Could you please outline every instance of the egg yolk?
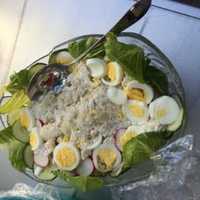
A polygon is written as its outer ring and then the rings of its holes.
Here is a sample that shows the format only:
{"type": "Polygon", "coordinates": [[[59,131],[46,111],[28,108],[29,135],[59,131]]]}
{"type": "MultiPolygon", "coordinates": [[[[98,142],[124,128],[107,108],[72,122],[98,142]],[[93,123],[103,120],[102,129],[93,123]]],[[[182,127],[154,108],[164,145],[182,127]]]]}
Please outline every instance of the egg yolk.
{"type": "Polygon", "coordinates": [[[107,64],[107,74],[108,78],[112,81],[116,79],[116,74],[115,65],[111,62],[107,64]]]}
{"type": "Polygon", "coordinates": [[[98,87],[101,83],[101,80],[96,78],[93,78],[92,80],[93,86],[94,88],[98,87]]]}
{"type": "Polygon", "coordinates": [[[125,87],[124,89],[125,93],[129,99],[133,99],[141,101],[145,101],[145,96],[143,90],[136,88],[131,88],[125,87]]]}
{"type": "Polygon", "coordinates": [[[32,148],[35,148],[37,144],[37,140],[36,133],[32,132],[31,134],[30,132],[29,142],[32,148]]]}
{"type": "Polygon", "coordinates": [[[145,113],[143,108],[137,105],[129,105],[129,109],[133,114],[135,117],[139,117],[139,118],[143,117],[145,113]]]}
{"type": "Polygon", "coordinates": [[[115,152],[111,149],[107,148],[108,149],[103,149],[99,150],[98,156],[99,160],[103,163],[101,164],[105,164],[107,169],[112,169],[113,166],[116,161],[117,157],[115,152]]]}
{"type": "Polygon", "coordinates": [[[76,156],[73,150],[67,147],[64,148],[58,151],[56,155],[56,159],[59,163],[61,167],[71,167],[76,161],[76,156]]]}
{"type": "Polygon", "coordinates": [[[122,147],[130,141],[130,140],[136,136],[136,133],[129,131],[127,132],[126,132],[120,137],[119,142],[121,147],[124,148],[122,147]]]}
{"type": "Polygon", "coordinates": [[[64,143],[69,142],[70,138],[69,135],[64,135],[63,140],[62,138],[62,142],[66,142],[64,143]]]}
{"type": "Polygon", "coordinates": [[[28,128],[30,123],[30,119],[27,113],[26,112],[22,112],[20,115],[20,122],[23,127],[28,128]]]}
{"type": "Polygon", "coordinates": [[[156,113],[156,116],[158,119],[163,117],[166,116],[167,113],[166,109],[162,108],[163,109],[158,109],[156,113]]]}

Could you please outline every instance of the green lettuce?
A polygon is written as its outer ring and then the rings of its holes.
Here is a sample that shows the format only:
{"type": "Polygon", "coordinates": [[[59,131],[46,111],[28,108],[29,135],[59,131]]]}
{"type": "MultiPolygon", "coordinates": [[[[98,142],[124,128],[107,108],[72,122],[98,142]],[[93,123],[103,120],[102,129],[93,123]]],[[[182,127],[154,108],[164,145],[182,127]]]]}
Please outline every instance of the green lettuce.
{"type": "Polygon", "coordinates": [[[161,94],[168,93],[168,83],[166,75],[160,70],[150,64],[151,60],[147,57],[145,56],[144,51],[143,49],[135,45],[131,44],[126,44],[118,41],[116,36],[111,33],[107,35],[107,39],[104,45],[105,49],[106,55],[110,60],[118,62],[123,68],[127,75],[136,80],[142,83],[147,83],[151,85],[161,94]]]}
{"type": "Polygon", "coordinates": [[[20,108],[24,106],[27,106],[30,102],[30,100],[27,95],[26,95],[24,90],[19,90],[21,91],[18,91],[11,96],[11,98],[2,105],[0,107],[0,114],[3,114],[8,113],[15,110],[20,108]]]}
{"type": "MultiPolygon", "coordinates": [[[[71,42],[68,47],[68,50],[71,55],[75,58],[79,57],[82,53],[83,53],[97,41],[97,39],[93,37],[88,37],[88,38],[80,40],[80,41],[71,42]]],[[[86,56],[87,58],[98,57],[104,57],[105,54],[104,47],[105,46],[101,45],[99,46],[93,50],[86,56]]]]}
{"type": "Polygon", "coordinates": [[[53,172],[56,176],[70,184],[74,187],[78,189],[83,192],[96,190],[102,187],[103,185],[103,180],[99,178],[95,177],[87,176],[72,176],[66,171],[56,170],[58,171],[53,171],[53,172]]]}
{"type": "Polygon", "coordinates": [[[11,163],[11,164],[16,170],[20,171],[24,171],[26,167],[26,164],[24,160],[24,150],[26,146],[26,144],[24,144],[16,140],[14,141],[10,144],[8,149],[9,151],[9,159],[11,163]]]}
{"type": "Polygon", "coordinates": [[[124,165],[123,167],[125,171],[127,169],[134,165],[138,164],[150,158],[154,152],[161,148],[164,144],[166,144],[169,134],[169,132],[167,131],[162,131],[158,132],[150,132],[142,134],[139,135],[130,140],[126,145],[124,145],[122,154],[124,163],[124,165]]]}

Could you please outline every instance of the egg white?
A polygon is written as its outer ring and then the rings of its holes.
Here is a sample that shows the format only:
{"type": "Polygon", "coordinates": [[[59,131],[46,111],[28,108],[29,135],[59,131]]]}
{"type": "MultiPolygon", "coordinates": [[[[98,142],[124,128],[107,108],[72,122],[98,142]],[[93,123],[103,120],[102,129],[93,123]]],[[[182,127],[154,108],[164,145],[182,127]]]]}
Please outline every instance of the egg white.
{"type": "Polygon", "coordinates": [[[147,103],[141,102],[143,101],[133,100],[129,100],[128,103],[123,106],[123,112],[124,114],[132,123],[137,124],[141,124],[147,121],[148,119],[149,114],[148,112],[148,108],[146,104],[147,103]],[[132,111],[130,107],[132,107],[136,108],[139,113],[138,114],[135,110],[135,112],[132,111]]]}
{"type": "Polygon", "coordinates": [[[163,96],[156,99],[150,104],[149,108],[149,112],[152,119],[157,120],[160,124],[164,125],[168,125],[174,122],[178,119],[180,111],[179,105],[177,103],[172,97],[167,96],[163,96]]]}
{"type": "Polygon", "coordinates": [[[106,71],[106,64],[104,60],[97,58],[90,58],[92,59],[87,59],[86,62],[86,64],[90,71],[91,76],[95,78],[101,78],[105,75],[106,71]]]}

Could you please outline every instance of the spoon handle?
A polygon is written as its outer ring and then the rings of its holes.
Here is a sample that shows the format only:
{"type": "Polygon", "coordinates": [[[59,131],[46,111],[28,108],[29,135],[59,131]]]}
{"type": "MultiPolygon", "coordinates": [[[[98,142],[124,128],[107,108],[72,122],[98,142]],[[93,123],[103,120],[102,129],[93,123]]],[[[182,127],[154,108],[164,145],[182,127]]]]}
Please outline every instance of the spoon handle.
{"type": "Polygon", "coordinates": [[[132,6],[125,14],[113,27],[109,32],[113,32],[116,35],[118,35],[123,31],[139,20],[146,14],[149,9],[151,5],[151,0],[137,0],[135,4],[133,5],[132,6]]]}
{"type": "Polygon", "coordinates": [[[149,9],[151,5],[152,0],[136,0],[136,3],[133,5],[131,7],[119,21],[111,28],[109,32],[108,32],[96,41],[96,43],[95,43],[82,54],[77,58],[69,65],[71,65],[76,63],[85,57],[86,57],[89,52],[100,45],[101,43],[105,41],[107,34],[111,32],[115,34],[116,35],[118,35],[123,31],[135,23],[145,15],[149,9]]]}

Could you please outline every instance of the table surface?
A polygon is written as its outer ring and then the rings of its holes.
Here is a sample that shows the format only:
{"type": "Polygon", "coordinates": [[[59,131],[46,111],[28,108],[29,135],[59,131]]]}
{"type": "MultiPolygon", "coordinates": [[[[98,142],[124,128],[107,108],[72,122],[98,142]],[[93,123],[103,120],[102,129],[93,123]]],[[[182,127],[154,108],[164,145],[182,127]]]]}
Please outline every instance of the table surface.
{"type": "MultiPolygon", "coordinates": [[[[6,82],[9,74],[21,69],[32,62],[33,60],[46,53],[54,46],[59,43],[73,37],[84,34],[95,33],[105,33],[130,6],[132,2],[129,0],[88,0],[84,1],[64,0],[57,1],[49,0],[0,0],[0,25],[1,29],[0,34],[0,83],[6,82]]],[[[186,94],[186,100],[189,113],[189,120],[187,129],[187,133],[196,135],[195,143],[199,149],[200,137],[197,136],[199,131],[200,95],[199,89],[200,81],[200,41],[199,37],[200,33],[200,9],[180,4],[173,1],[154,0],[153,5],[149,12],[143,19],[128,30],[142,34],[158,46],[170,59],[176,67],[182,79],[186,94]]],[[[8,162],[6,153],[0,152],[0,189],[9,189],[17,182],[23,182],[35,185],[28,178],[12,169],[8,162]]]]}

